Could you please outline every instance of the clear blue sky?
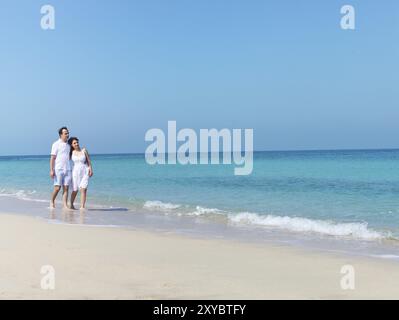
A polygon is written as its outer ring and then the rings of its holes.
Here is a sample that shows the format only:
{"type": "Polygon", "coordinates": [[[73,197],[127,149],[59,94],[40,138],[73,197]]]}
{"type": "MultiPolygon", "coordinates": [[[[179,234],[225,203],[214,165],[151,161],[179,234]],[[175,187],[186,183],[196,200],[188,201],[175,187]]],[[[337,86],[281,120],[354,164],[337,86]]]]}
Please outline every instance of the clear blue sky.
{"type": "Polygon", "coordinates": [[[176,120],[179,128],[253,128],[255,149],[262,150],[364,148],[399,148],[399,0],[348,0],[342,1],[298,0],[114,0],[61,0],[2,0],[0,4],[0,138],[1,154],[49,154],[51,144],[57,137],[58,126],[69,125],[72,135],[77,135],[92,153],[143,152],[146,146],[144,135],[149,128],[166,128],[167,120],[176,120]],[[56,8],[56,31],[43,31],[40,27],[40,6],[51,3],[56,8]],[[340,30],[340,7],[349,3],[356,8],[356,31],[340,30]]]}

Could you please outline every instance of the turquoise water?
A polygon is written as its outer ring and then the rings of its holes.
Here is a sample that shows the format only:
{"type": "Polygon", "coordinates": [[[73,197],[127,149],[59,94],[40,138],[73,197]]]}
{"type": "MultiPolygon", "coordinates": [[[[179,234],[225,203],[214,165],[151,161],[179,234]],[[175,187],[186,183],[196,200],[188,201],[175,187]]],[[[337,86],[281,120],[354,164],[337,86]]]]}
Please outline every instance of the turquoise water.
{"type": "MultiPolygon", "coordinates": [[[[151,166],[146,163],[143,155],[93,155],[94,174],[89,187],[89,206],[122,207],[132,211],[139,210],[155,211],[166,215],[189,216],[203,216],[212,219],[224,219],[227,223],[304,233],[308,233],[348,238],[369,239],[386,239],[399,238],[399,150],[359,150],[349,151],[258,152],[254,154],[254,169],[251,176],[234,176],[234,165],[161,165],[151,166]]],[[[49,169],[49,157],[0,157],[0,194],[14,196],[24,199],[48,199],[52,184],[48,175],[49,169]]]]}

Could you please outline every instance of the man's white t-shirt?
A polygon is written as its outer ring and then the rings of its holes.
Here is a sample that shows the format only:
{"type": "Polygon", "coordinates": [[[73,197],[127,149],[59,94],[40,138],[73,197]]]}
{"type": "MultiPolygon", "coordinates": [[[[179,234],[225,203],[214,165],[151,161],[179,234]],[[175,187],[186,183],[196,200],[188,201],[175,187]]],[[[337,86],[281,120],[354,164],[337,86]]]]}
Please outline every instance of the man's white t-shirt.
{"type": "Polygon", "coordinates": [[[59,138],[52,146],[51,155],[56,157],[55,162],[55,168],[53,168],[57,171],[71,171],[70,156],[70,146],[68,143],[64,142],[60,139],[59,138]]]}

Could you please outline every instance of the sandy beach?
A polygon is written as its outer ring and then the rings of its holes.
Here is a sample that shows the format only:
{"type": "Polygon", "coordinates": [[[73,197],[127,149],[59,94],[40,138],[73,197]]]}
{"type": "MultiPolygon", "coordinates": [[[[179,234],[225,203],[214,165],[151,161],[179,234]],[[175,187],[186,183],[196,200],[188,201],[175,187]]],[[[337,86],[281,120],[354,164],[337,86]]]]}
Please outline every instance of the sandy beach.
{"type": "Polygon", "coordinates": [[[318,252],[303,251],[290,247],[237,242],[232,240],[199,239],[166,233],[159,233],[113,228],[51,224],[41,219],[0,213],[0,299],[7,299],[286,299],[394,299],[399,297],[399,264],[391,261],[354,257],[337,256],[318,252]],[[343,265],[353,265],[355,272],[355,290],[342,290],[340,283],[343,276],[340,272],[343,265]],[[43,265],[53,266],[55,273],[55,290],[44,290],[40,287],[43,276],[40,272],[43,265]]]}

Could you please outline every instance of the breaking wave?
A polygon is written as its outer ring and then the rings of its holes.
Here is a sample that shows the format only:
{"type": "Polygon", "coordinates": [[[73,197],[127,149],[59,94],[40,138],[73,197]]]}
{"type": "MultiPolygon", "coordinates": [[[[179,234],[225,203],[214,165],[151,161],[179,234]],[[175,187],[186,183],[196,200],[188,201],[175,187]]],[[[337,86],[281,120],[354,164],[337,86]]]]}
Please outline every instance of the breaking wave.
{"type": "Polygon", "coordinates": [[[160,201],[146,201],[143,207],[149,209],[160,211],[167,213],[173,213],[182,216],[182,215],[193,216],[224,215],[229,223],[235,225],[246,225],[279,229],[293,232],[315,234],[363,240],[378,240],[392,238],[392,234],[388,232],[379,232],[369,228],[367,222],[343,222],[341,223],[329,220],[321,220],[297,217],[270,215],[247,212],[232,213],[215,208],[208,208],[197,206],[194,208],[186,205],[167,203],[160,201]]]}

